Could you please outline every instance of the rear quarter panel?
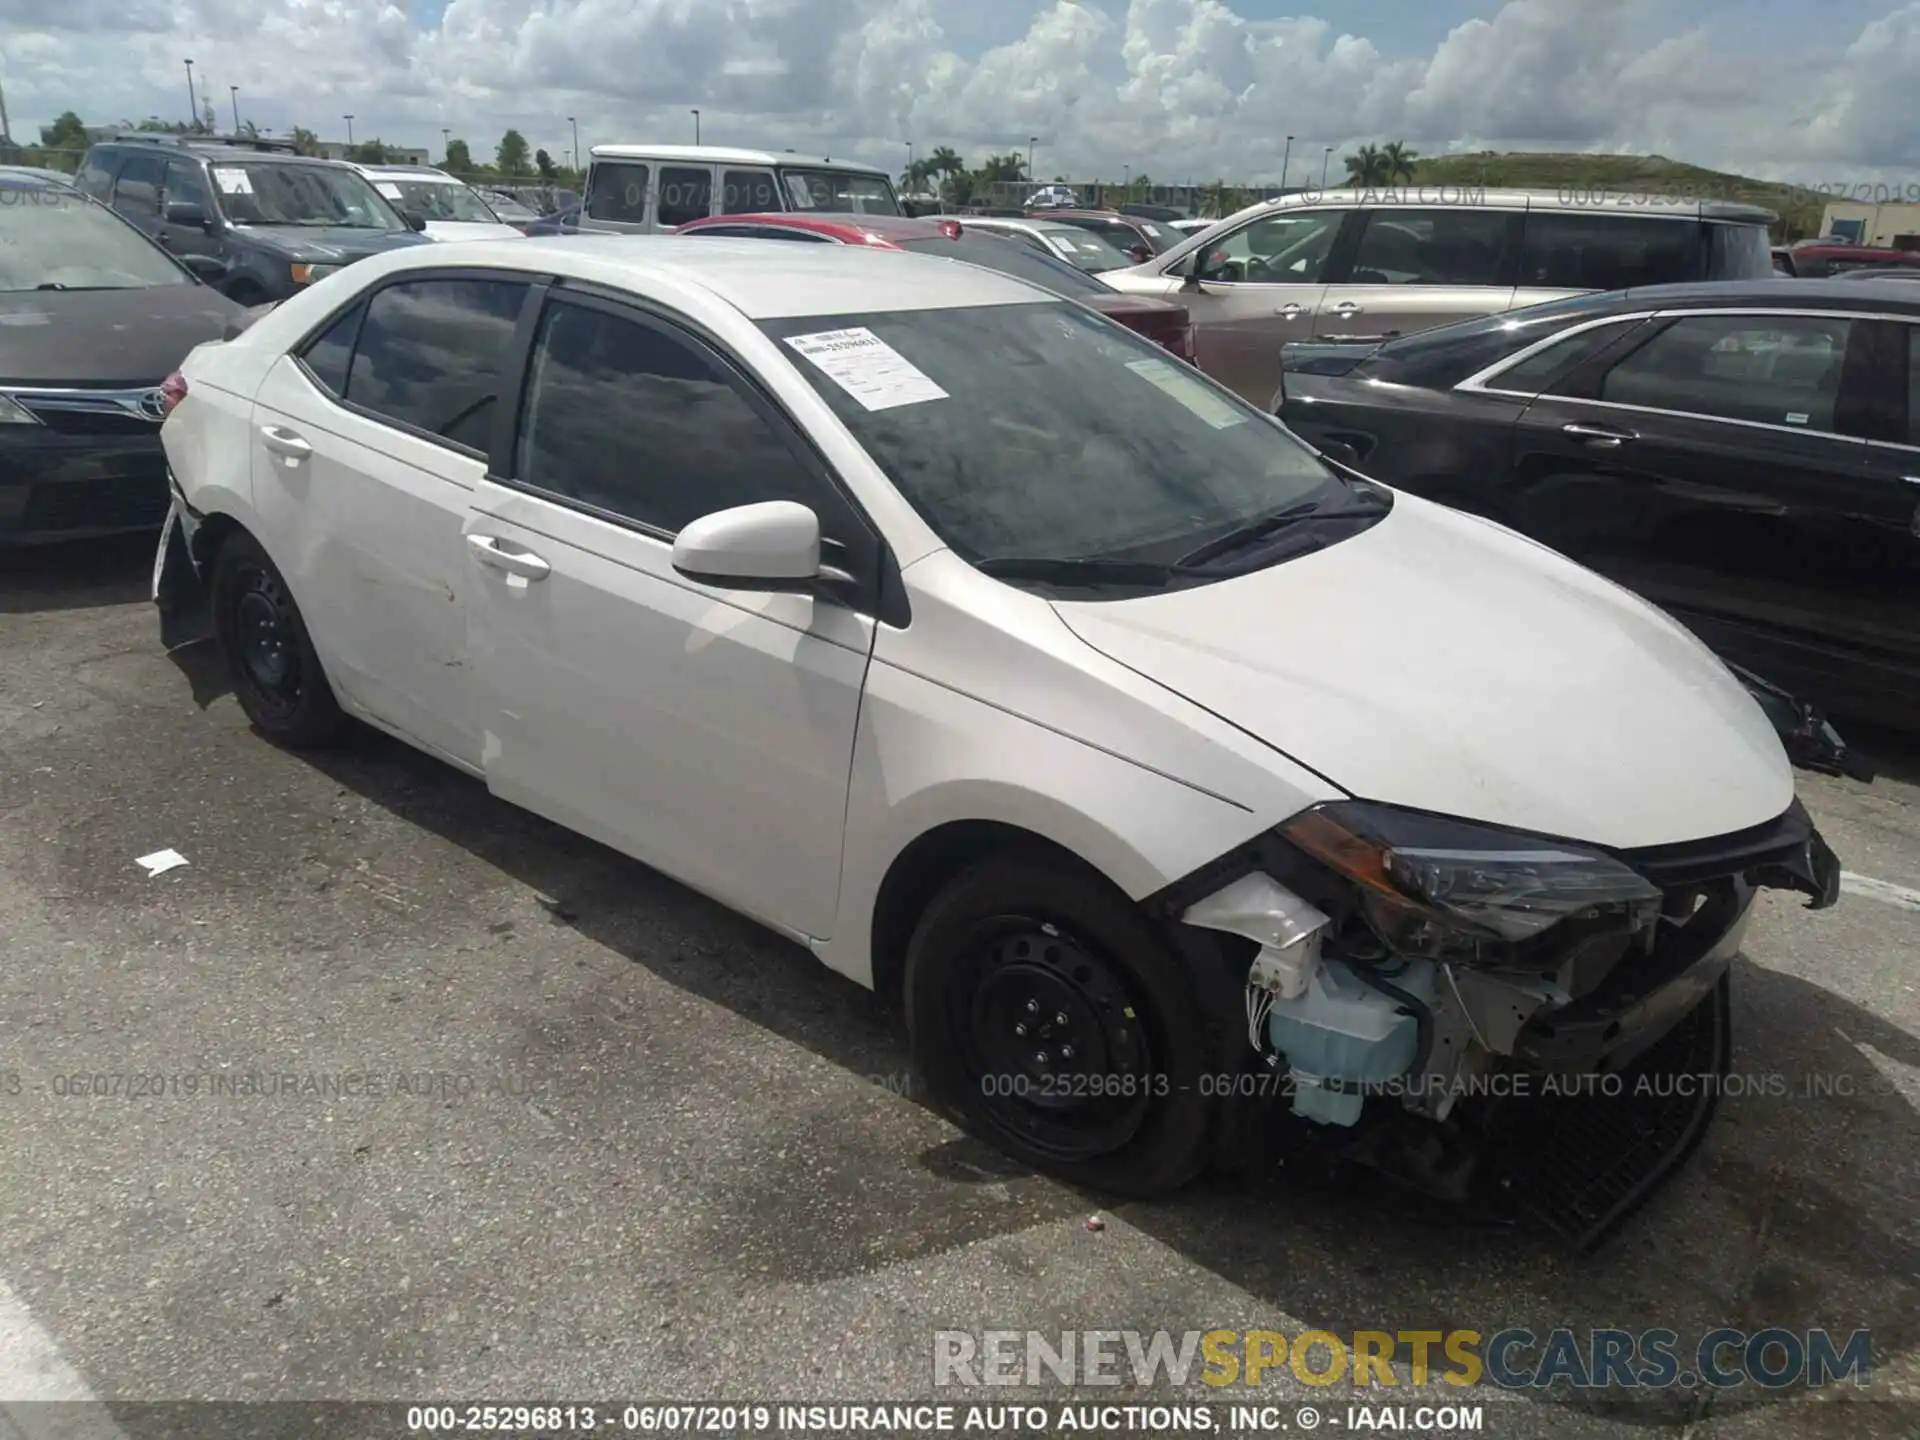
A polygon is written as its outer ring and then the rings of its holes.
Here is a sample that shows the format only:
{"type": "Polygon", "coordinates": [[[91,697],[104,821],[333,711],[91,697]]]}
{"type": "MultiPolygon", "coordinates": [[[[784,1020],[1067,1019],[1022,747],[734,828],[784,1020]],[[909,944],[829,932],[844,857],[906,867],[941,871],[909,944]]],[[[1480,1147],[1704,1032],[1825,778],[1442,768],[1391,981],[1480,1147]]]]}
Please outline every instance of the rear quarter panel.
{"type": "Polygon", "coordinates": [[[1355,448],[1363,472],[1383,482],[1459,508],[1487,514],[1497,502],[1510,461],[1513,425],[1528,404],[1524,399],[1430,390],[1363,378],[1286,375],[1280,417],[1286,425],[1311,443],[1340,439],[1355,448]]]}

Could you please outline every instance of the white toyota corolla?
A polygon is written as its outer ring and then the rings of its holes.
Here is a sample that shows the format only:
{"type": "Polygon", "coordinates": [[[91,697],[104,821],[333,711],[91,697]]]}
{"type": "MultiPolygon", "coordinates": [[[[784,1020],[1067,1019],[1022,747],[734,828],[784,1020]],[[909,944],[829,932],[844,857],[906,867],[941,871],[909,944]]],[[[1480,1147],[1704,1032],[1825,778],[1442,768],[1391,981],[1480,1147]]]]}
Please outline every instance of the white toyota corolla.
{"type": "Polygon", "coordinates": [[[753,241],[572,237],[401,250],[352,265],[185,361],[162,434],[178,493],[155,576],[163,611],[202,581],[239,701],[263,735],[297,747],[335,739],[353,716],[482,779],[495,794],[621,849],[806,945],[829,967],[901,999],[923,1074],[946,1107],[1026,1161],[1123,1194],[1165,1192],[1197,1171],[1232,1096],[1269,1092],[1312,1133],[1444,1189],[1433,1154],[1478,1144],[1455,1104],[1489,1076],[1617,1070],[1691,1024],[1723,1062],[1726,974],[1759,886],[1834,901],[1839,867],[1800,807],[1780,740],[1746,689],[1685,629],[1609,582],[1498,526],[1383,488],[1318,456],[1274,421],[1122,327],[1010,278],[934,257],[753,241]]]}

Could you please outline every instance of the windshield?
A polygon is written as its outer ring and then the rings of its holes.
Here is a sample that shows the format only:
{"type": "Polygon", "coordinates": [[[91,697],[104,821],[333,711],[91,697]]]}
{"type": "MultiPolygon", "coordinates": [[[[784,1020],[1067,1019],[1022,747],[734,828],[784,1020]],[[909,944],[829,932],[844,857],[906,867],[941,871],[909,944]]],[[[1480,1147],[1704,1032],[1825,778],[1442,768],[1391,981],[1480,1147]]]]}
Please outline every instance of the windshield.
{"type": "Polygon", "coordinates": [[[391,206],[360,173],[340,166],[247,160],[210,166],[222,210],[235,225],[276,225],[355,228],[389,232],[408,229],[391,206]]]}
{"type": "Polygon", "coordinates": [[[1341,503],[1349,491],[1316,456],[1275,422],[1155,345],[1074,304],[1041,302],[892,313],[790,318],[761,322],[905,497],[948,545],[969,561],[1015,556],[1058,560],[1168,558],[1259,517],[1302,502],[1341,503]]]}
{"type": "Polygon", "coordinates": [[[376,178],[373,185],[381,195],[404,209],[416,211],[429,221],[495,224],[501,223],[492,209],[473,191],[459,183],[410,179],[401,180],[376,178]]]}
{"type": "Polygon", "coordinates": [[[68,188],[0,187],[0,291],[131,289],[195,283],[192,277],[142,234],[103,207],[68,188]]]}
{"type": "Polygon", "coordinates": [[[890,183],[881,175],[814,168],[781,167],[779,172],[791,209],[814,210],[894,216],[903,215],[890,183]]]}
{"type": "Polygon", "coordinates": [[[540,218],[538,212],[511,196],[496,193],[489,197],[489,204],[496,215],[504,222],[513,222],[531,220],[540,218]]]}
{"type": "Polygon", "coordinates": [[[957,239],[946,237],[900,240],[900,248],[959,260],[1010,275],[1058,294],[1074,298],[1115,293],[1111,287],[1069,264],[1040,253],[1019,241],[982,231],[964,232],[957,239]]]}
{"type": "Polygon", "coordinates": [[[1079,269],[1091,273],[1127,268],[1135,263],[1130,257],[1097,234],[1068,225],[1049,225],[1041,229],[1041,238],[1067,261],[1079,269]]]}

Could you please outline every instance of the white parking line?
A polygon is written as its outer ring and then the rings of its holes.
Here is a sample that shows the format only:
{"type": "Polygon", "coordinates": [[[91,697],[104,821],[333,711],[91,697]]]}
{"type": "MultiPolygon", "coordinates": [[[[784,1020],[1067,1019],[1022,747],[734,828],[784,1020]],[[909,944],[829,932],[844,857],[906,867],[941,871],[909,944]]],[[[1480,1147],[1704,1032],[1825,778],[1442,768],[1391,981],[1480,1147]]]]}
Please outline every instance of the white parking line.
{"type": "Polygon", "coordinates": [[[68,1440],[125,1440],[125,1436],[79,1374],[64,1360],[53,1337],[40,1325],[10,1286],[0,1279],[0,1436],[17,1436],[24,1440],[68,1440]],[[87,1410],[47,1407],[46,1402],[86,1402],[87,1410]]]}
{"type": "Polygon", "coordinates": [[[1841,888],[1843,892],[1881,901],[1912,912],[1920,913],[1920,891],[1888,882],[1842,871],[1841,888]]]}

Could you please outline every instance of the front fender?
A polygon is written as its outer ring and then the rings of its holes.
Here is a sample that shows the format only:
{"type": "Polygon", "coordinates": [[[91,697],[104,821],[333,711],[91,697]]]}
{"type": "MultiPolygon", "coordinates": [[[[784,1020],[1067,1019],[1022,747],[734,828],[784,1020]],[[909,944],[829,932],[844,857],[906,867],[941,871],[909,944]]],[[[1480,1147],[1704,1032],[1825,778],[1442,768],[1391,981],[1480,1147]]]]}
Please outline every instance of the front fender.
{"type": "Polygon", "coordinates": [[[831,940],[816,941],[815,951],[826,965],[871,988],[875,982],[871,945],[876,903],[890,866],[916,839],[955,821],[989,821],[1037,835],[1080,858],[1133,899],[1143,899],[1270,827],[1273,818],[889,665],[872,666],[855,741],[839,899],[831,940]]]}

